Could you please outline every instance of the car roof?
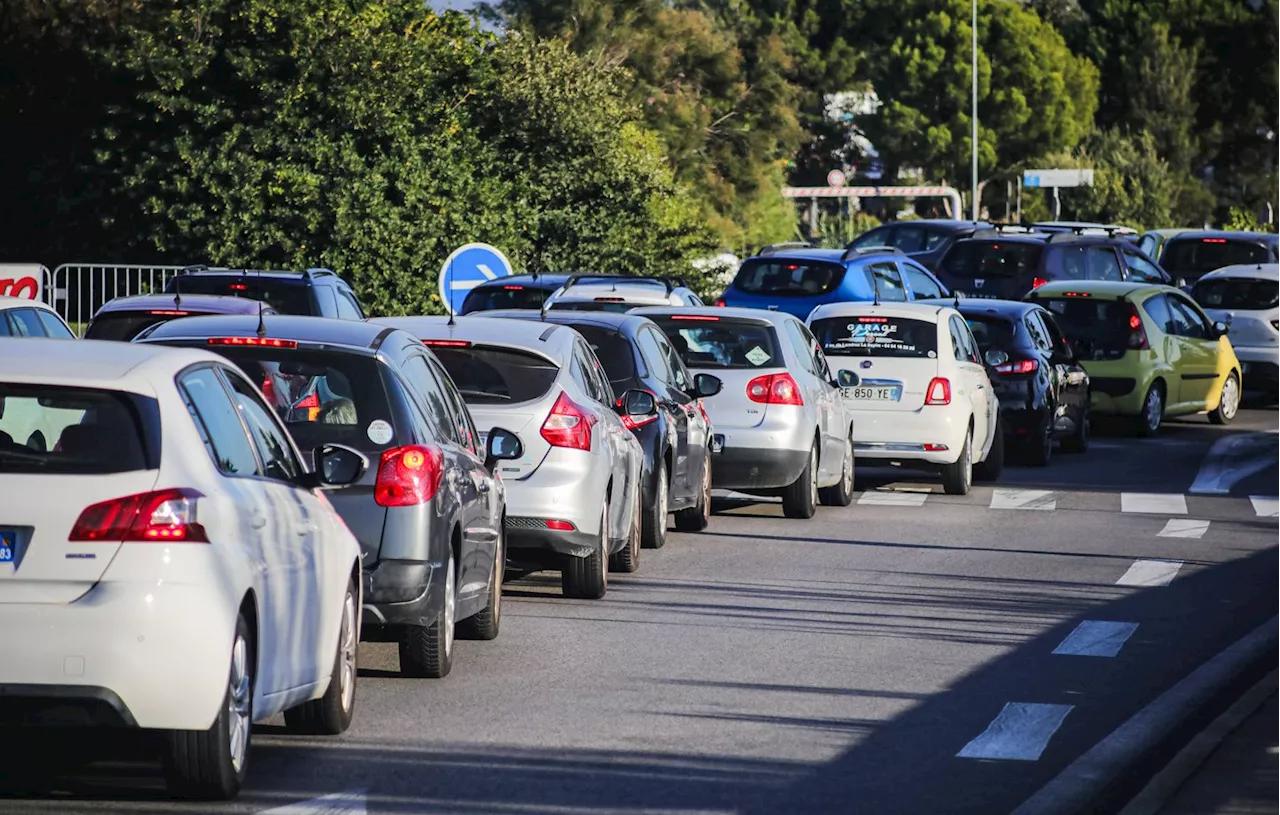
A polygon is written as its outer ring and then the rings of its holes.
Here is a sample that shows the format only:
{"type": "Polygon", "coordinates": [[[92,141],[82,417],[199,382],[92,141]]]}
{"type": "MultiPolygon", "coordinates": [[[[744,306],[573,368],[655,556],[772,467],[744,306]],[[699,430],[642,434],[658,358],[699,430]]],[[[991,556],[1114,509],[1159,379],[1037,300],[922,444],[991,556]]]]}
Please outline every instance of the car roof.
{"type": "Polygon", "coordinates": [[[258,300],[227,295],[181,294],[177,298],[171,293],[117,297],[103,305],[98,311],[98,315],[113,312],[158,309],[200,311],[223,314],[257,314],[259,308],[272,309],[269,305],[258,300]]]}
{"type": "Polygon", "coordinates": [[[848,301],[818,305],[810,314],[807,323],[813,320],[857,316],[870,316],[874,315],[905,318],[938,322],[954,311],[950,306],[936,303],[903,302],[880,303],[848,301]]]}
{"type": "Polygon", "coordinates": [[[303,270],[267,270],[201,266],[185,268],[167,282],[187,277],[211,277],[244,276],[310,283],[330,279],[337,282],[346,282],[332,270],[325,268],[314,268],[303,270]]]}
{"type": "Polygon", "coordinates": [[[564,273],[539,274],[523,274],[500,277],[480,283],[475,289],[499,287],[506,285],[520,285],[526,287],[546,288],[552,290],[561,287],[572,275],[564,273]]]}
{"type": "Polygon", "coordinates": [[[1019,319],[1028,312],[1043,310],[1041,305],[1024,301],[977,298],[935,298],[914,302],[953,308],[963,316],[990,314],[1011,319],[1019,319]]]}
{"type": "Polygon", "coordinates": [[[1142,234],[1145,235],[1152,234],[1167,237],[1187,232],[1196,231],[1191,228],[1161,228],[1148,230],[1142,234]]]}
{"type": "Polygon", "coordinates": [[[6,381],[55,384],[150,394],[156,393],[149,383],[158,378],[171,379],[174,374],[187,366],[201,362],[223,361],[219,356],[202,349],[178,349],[112,341],[0,337],[0,358],[4,359],[4,377],[6,381]]]}
{"type": "Polygon", "coordinates": [[[0,310],[4,310],[25,307],[34,307],[46,311],[56,313],[55,309],[42,301],[25,298],[6,295],[0,295],[0,310]]]}
{"type": "MultiPolygon", "coordinates": [[[[489,311],[450,319],[444,316],[421,316],[373,318],[369,323],[401,329],[421,339],[455,339],[478,343],[530,349],[544,352],[553,357],[567,352],[566,346],[578,333],[567,326],[549,322],[543,322],[535,318],[498,320],[486,315],[496,313],[489,311]]],[[[533,311],[515,313],[533,315],[533,311]]]]}
{"type": "MultiPolygon", "coordinates": [[[[387,332],[387,327],[362,321],[303,316],[270,314],[262,322],[266,337],[292,340],[302,343],[336,346],[360,350],[376,350],[387,332]]],[[[223,336],[240,337],[257,336],[259,324],[258,315],[240,315],[194,316],[166,322],[160,325],[146,337],[145,342],[169,340],[194,339],[223,336]]]]}
{"type": "Polygon", "coordinates": [[[1208,280],[1223,278],[1249,278],[1275,281],[1280,280],[1280,264],[1274,263],[1264,264],[1239,264],[1220,268],[1201,277],[1198,282],[1208,280]]]}
{"type": "Polygon", "coordinates": [[[1109,230],[1121,234],[1137,234],[1137,230],[1130,227],[1118,224],[1109,224],[1098,222],[1076,221],[1039,221],[1032,224],[1035,228],[1050,229],[1064,229],[1068,230],[1079,229],[1109,230]]]}
{"type": "Polygon", "coordinates": [[[1207,238],[1217,238],[1242,240],[1254,242],[1261,238],[1264,243],[1276,243],[1278,237],[1275,233],[1229,230],[1185,230],[1180,232],[1174,237],[1179,240],[1201,240],[1207,238]]]}
{"type": "MultiPolygon", "coordinates": [[[[565,325],[587,325],[624,333],[631,333],[650,320],[631,312],[624,313],[599,311],[549,310],[544,318],[537,321],[565,325]]],[[[504,309],[479,312],[472,316],[487,318],[498,318],[531,321],[531,310],[504,309]]]]}
{"type": "Polygon", "coordinates": [[[707,317],[754,320],[776,326],[780,326],[789,320],[798,319],[786,312],[742,307],[688,306],[657,306],[635,308],[626,313],[647,318],[658,316],[690,318],[702,316],[707,317]]]}
{"type": "Polygon", "coordinates": [[[876,227],[876,229],[892,226],[930,226],[946,228],[956,232],[977,229],[990,228],[991,224],[985,221],[960,220],[945,218],[928,218],[926,219],[904,219],[887,221],[876,227]]]}
{"type": "Polygon", "coordinates": [[[1079,292],[1119,299],[1144,291],[1165,291],[1176,290],[1171,287],[1153,283],[1134,281],[1070,280],[1062,280],[1048,282],[1033,290],[1031,294],[1037,298],[1049,294],[1061,294],[1067,292],[1079,292]]]}
{"type": "MultiPolygon", "coordinates": [[[[799,259],[806,260],[821,260],[836,263],[841,263],[846,250],[840,249],[812,248],[788,248],[771,251],[766,254],[754,256],[746,260],[760,260],[764,259],[777,260],[799,259]]],[[[870,252],[855,257],[861,257],[880,253],[870,252]]],[[[892,250],[888,250],[885,254],[898,254],[892,250]]]]}

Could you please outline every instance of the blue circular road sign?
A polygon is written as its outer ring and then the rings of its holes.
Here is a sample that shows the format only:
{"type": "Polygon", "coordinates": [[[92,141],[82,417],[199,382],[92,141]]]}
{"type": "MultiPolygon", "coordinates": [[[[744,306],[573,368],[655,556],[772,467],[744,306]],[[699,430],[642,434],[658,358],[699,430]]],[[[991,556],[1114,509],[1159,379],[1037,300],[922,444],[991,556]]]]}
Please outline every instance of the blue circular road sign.
{"type": "Polygon", "coordinates": [[[514,274],[511,263],[497,248],[484,243],[469,243],[453,251],[444,262],[439,276],[439,290],[441,301],[449,312],[455,314],[459,311],[466,296],[474,288],[482,283],[514,274]]]}

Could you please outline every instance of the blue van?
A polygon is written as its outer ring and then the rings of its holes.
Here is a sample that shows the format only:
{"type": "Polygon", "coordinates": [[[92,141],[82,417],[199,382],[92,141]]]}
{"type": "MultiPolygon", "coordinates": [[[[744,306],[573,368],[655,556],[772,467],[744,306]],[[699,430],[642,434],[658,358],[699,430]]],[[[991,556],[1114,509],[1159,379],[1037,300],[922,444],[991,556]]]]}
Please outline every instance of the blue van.
{"type": "Polygon", "coordinates": [[[764,248],[755,256],[743,261],[732,284],[716,301],[716,305],[778,310],[805,320],[815,307],[826,303],[879,301],[887,302],[950,297],[950,291],[923,266],[896,249],[883,247],[839,249],[817,249],[804,244],[776,244],[764,248]]]}

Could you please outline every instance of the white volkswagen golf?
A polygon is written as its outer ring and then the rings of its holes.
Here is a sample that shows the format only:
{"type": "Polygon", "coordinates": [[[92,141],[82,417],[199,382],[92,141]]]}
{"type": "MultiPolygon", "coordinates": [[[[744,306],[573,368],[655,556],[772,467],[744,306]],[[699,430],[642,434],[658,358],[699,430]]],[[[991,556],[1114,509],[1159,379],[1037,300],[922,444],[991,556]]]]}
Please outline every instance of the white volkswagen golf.
{"type": "Polygon", "coordinates": [[[853,419],[855,456],[940,472],[947,494],[967,495],[974,477],[994,481],[1003,467],[1003,437],[998,415],[1000,409],[977,345],[964,318],[954,308],[919,304],[844,303],[820,305],[809,316],[808,325],[834,367],[851,370],[856,376],[841,381],[843,402],[853,419]]]}
{"type": "Polygon", "coordinates": [[[359,545],[320,491],[323,485],[352,483],[368,464],[357,451],[334,445],[315,451],[318,475],[307,471],[293,442],[254,386],[223,359],[207,352],[105,342],[0,339],[0,725],[126,726],[164,731],[165,769],[172,790],[189,797],[224,798],[235,796],[246,774],[251,724],[282,712],[291,728],[312,733],[339,733],[350,724],[354,704],[360,580],[359,545]]]}

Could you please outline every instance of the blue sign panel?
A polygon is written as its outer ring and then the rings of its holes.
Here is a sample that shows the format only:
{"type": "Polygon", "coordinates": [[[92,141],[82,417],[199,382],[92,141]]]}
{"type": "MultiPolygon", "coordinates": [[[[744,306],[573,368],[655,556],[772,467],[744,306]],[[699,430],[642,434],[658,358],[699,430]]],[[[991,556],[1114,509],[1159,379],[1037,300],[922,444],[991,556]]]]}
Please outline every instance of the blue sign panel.
{"type": "Polygon", "coordinates": [[[510,261],[496,248],[484,243],[471,243],[460,247],[449,255],[442,267],[439,280],[439,290],[441,302],[450,313],[457,313],[468,293],[481,283],[512,275],[513,271],[510,261]]]}

